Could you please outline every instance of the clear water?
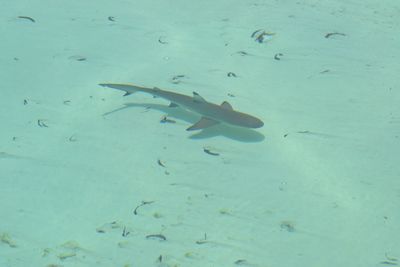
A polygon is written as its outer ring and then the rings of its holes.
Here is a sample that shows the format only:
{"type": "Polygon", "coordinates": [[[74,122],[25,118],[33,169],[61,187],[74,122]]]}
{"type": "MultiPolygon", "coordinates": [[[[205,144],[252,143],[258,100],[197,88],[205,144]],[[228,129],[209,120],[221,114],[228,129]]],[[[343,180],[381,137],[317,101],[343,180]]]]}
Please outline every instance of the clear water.
{"type": "Polygon", "coordinates": [[[400,264],[400,181],[399,153],[400,149],[399,17],[400,5],[399,1],[230,1],[226,0],[208,1],[161,0],[149,1],[25,1],[0,2],[0,121],[0,266],[119,266],[123,267],[222,266],[282,267],[303,266],[383,266],[400,264]],[[226,100],[237,110],[259,117],[266,124],[260,129],[245,129],[219,125],[200,131],[189,132],[184,130],[200,119],[200,115],[178,108],[170,108],[167,101],[144,94],[123,97],[120,91],[98,86],[99,83],[131,83],[151,88],[155,87],[187,95],[195,91],[209,102],[219,104],[226,100]]]}

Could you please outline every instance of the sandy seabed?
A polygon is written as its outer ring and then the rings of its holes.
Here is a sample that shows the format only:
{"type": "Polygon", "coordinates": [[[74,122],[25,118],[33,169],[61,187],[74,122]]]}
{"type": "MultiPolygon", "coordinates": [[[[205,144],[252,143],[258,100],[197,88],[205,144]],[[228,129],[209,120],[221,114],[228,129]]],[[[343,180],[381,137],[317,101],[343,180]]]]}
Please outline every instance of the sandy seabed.
{"type": "Polygon", "coordinates": [[[399,165],[400,137],[400,36],[398,32],[400,5],[399,1],[310,1],[209,1],[160,0],[150,1],[48,1],[27,0],[1,2],[0,43],[0,267],[27,266],[215,267],[370,266],[398,265],[400,258],[399,165]],[[166,101],[143,94],[122,97],[122,92],[97,86],[105,82],[127,82],[149,87],[157,87],[187,95],[195,91],[212,103],[227,101],[236,109],[262,118],[265,124],[262,129],[243,129],[220,125],[202,131],[188,132],[184,130],[198,120],[200,116],[179,108],[169,108],[166,101]]]}

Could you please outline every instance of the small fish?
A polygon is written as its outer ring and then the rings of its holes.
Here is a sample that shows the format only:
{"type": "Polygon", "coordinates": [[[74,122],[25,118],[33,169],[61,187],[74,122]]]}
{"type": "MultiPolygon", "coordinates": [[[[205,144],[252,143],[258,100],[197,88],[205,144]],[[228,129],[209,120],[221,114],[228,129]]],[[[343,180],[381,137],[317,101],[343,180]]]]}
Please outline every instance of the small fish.
{"type": "Polygon", "coordinates": [[[125,96],[140,91],[171,101],[170,107],[180,106],[188,110],[192,111],[201,115],[203,117],[197,122],[185,130],[187,131],[200,130],[222,123],[247,128],[261,128],[264,124],[260,119],[248,114],[233,110],[232,106],[227,102],[225,101],[220,105],[215,104],[208,102],[196,92],[193,92],[193,96],[189,96],[156,88],[149,88],[128,84],[113,84],[101,83],[100,86],[112,88],[125,91],[125,96]]]}

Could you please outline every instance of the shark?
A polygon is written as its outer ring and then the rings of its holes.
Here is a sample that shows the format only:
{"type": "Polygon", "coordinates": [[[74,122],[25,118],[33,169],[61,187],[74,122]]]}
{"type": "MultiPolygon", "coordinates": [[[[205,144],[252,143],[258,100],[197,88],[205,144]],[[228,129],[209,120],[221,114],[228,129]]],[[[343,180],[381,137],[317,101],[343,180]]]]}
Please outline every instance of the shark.
{"type": "Polygon", "coordinates": [[[189,96],[173,92],[160,89],[156,87],[150,88],[143,87],[131,84],[105,83],[98,84],[101,86],[120,90],[125,92],[124,96],[127,96],[137,92],[142,92],[147,93],[155,97],[159,97],[164,99],[170,101],[170,107],[175,107],[179,106],[183,108],[201,115],[201,119],[190,127],[186,129],[188,131],[201,130],[221,123],[246,128],[259,128],[264,125],[263,121],[256,117],[251,115],[234,110],[231,105],[226,101],[222,102],[222,104],[218,105],[207,101],[196,92],[193,92],[193,96],[189,96]]]}

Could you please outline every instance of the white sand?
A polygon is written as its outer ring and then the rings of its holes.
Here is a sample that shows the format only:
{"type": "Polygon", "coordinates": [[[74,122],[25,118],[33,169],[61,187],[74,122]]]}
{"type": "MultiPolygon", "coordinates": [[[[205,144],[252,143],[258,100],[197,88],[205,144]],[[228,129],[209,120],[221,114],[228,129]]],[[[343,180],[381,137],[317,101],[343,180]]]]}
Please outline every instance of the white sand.
{"type": "Polygon", "coordinates": [[[247,1],[126,1],[3,1],[0,5],[0,120],[0,266],[163,266],[255,266],[260,267],[325,266],[382,266],[382,262],[399,264],[400,256],[399,169],[400,129],[399,36],[398,32],[400,5],[397,1],[247,1]],[[123,98],[121,92],[97,86],[101,82],[129,82],[150,87],[154,86],[186,94],[196,91],[210,102],[219,103],[227,99],[236,109],[261,117],[266,126],[256,131],[221,127],[194,133],[184,131],[199,118],[185,111],[167,109],[167,102],[142,94],[123,98]],[[257,28],[277,33],[268,43],[257,43],[249,37],[257,28]],[[160,124],[159,119],[169,111],[176,124],[160,124]],[[179,84],[170,83],[174,75],[185,75],[179,84]],[[155,201],[139,208],[136,216],[132,211],[143,201],[155,201]],[[166,241],[145,237],[152,234],[162,234],[166,241]],[[204,154],[203,147],[208,147],[220,156],[204,154]],[[280,61],[273,59],[276,53],[284,54],[280,61]],[[326,37],[332,31],[345,34],[326,37]],[[234,72],[238,77],[227,77],[227,72],[234,72]],[[237,51],[245,51],[250,55],[240,56],[237,51]],[[48,126],[39,128],[38,119],[48,126]],[[34,22],[17,16],[30,16],[34,22]]]}

